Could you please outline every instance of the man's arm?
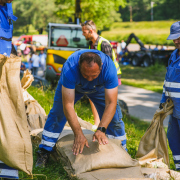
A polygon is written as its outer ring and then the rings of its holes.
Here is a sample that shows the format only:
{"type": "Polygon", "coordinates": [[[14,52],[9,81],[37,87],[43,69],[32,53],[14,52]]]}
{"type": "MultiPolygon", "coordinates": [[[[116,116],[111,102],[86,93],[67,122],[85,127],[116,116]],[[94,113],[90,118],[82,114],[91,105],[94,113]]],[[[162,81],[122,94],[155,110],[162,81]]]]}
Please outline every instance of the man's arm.
{"type": "MultiPolygon", "coordinates": [[[[113,117],[116,111],[117,100],[118,88],[119,87],[116,87],[112,89],[105,89],[105,108],[101,121],[99,125],[99,127],[105,127],[107,130],[107,128],[113,117]]],[[[97,130],[93,136],[93,140],[94,142],[96,138],[97,139],[100,145],[101,144],[107,144],[108,142],[108,140],[105,134],[106,133],[104,133],[99,130],[97,130]]]]}
{"type": "Polygon", "coordinates": [[[73,148],[72,150],[74,155],[77,155],[83,151],[84,145],[86,145],[86,147],[89,147],[88,142],[83,133],[78,121],[77,116],[74,109],[75,90],[76,89],[69,89],[62,86],[62,92],[63,110],[65,115],[68,122],[72,129],[73,130],[75,139],[74,140],[73,148]]]}

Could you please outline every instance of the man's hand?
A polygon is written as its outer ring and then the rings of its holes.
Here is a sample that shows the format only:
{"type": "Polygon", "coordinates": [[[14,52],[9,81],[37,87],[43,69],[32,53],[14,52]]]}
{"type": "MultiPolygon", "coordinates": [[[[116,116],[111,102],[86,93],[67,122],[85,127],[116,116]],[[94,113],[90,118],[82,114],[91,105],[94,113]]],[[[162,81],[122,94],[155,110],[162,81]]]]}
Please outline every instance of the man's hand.
{"type": "Polygon", "coordinates": [[[98,130],[94,133],[93,138],[93,143],[96,139],[100,145],[103,144],[103,145],[108,144],[108,139],[105,134],[106,133],[104,133],[99,130],[98,130]]]}
{"type": "Polygon", "coordinates": [[[73,149],[72,150],[74,155],[78,155],[80,152],[80,155],[83,151],[84,145],[89,148],[88,142],[86,138],[83,134],[78,134],[80,135],[76,135],[74,140],[73,149]]]}

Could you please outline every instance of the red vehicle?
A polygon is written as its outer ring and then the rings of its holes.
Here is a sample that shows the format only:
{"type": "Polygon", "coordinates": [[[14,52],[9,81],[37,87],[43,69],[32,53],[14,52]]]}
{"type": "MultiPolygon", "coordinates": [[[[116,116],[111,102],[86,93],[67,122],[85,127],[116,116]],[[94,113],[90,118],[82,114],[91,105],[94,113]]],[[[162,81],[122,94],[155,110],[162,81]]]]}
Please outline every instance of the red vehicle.
{"type": "Polygon", "coordinates": [[[44,50],[47,46],[48,36],[46,35],[23,35],[19,37],[18,40],[17,40],[13,43],[17,46],[19,46],[23,43],[28,45],[26,46],[29,46],[33,44],[34,45],[35,45],[37,50],[44,50]]]}

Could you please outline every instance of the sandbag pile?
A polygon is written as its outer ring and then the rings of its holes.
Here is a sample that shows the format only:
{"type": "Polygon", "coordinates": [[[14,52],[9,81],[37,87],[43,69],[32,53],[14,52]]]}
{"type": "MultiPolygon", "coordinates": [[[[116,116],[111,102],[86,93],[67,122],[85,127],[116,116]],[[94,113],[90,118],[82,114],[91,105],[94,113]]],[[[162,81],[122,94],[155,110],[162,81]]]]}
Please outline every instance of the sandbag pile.
{"type": "Polygon", "coordinates": [[[32,146],[28,128],[28,125],[25,111],[23,94],[20,81],[20,72],[21,58],[11,55],[10,59],[3,55],[0,55],[0,160],[2,161],[7,165],[11,167],[25,172],[30,175],[32,174],[33,159],[32,152],[32,146]]]}
{"type": "Polygon", "coordinates": [[[34,80],[34,78],[31,74],[28,69],[24,72],[23,78],[21,79],[21,83],[23,91],[23,95],[24,99],[25,107],[27,118],[28,123],[29,131],[31,131],[35,129],[43,128],[45,124],[46,120],[46,114],[44,110],[40,104],[27,92],[27,90],[31,85],[34,80]]]}

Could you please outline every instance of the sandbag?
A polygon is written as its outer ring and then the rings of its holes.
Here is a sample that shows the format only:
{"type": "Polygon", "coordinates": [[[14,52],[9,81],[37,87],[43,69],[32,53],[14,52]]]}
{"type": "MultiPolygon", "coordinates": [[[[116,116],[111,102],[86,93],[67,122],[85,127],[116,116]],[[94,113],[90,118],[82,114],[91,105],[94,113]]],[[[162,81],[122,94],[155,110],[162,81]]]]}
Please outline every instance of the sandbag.
{"type": "MultiPolygon", "coordinates": [[[[77,116],[78,121],[81,127],[89,130],[92,130],[92,126],[94,126],[90,123],[81,119],[81,118],[77,116]]],[[[69,122],[68,124],[68,120],[65,125],[65,126],[70,127],[69,122]]]]}
{"type": "Polygon", "coordinates": [[[138,166],[139,165],[138,161],[131,158],[129,154],[125,151],[121,145],[121,141],[114,139],[113,140],[109,139],[109,143],[105,145],[101,145],[96,141],[97,142],[92,142],[92,136],[93,132],[89,130],[83,130],[83,132],[87,139],[89,144],[90,148],[84,147],[83,153],[78,155],[78,156],[73,155],[72,150],[74,139],[73,131],[69,130],[70,133],[64,132],[68,135],[63,135],[63,131],[60,138],[56,144],[56,149],[57,153],[66,165],[67,165],[70,172],[69,174],[76,174],[76,175],[84,172],[91,171],[96,169],[111,168],[121,168],[138,166]]]}
{"type": "Polygon", "coordinates": [[[23,91],[23,95],[25,104],[25,108],[28,124],[29,131],[31,131],[35,129],[44,128],[45,123],[47,118],[46,115],[45,111],[42,107],[27,91],[27,90],[31,85],[34,80],[34,78],[29,71],[30,70],[26,70],[23,75],[23,78],[21,79],[21,83],[23,91]]]}
{"type": "Polygon", "coordinates": [[[32,146],[28,128],[27,120],[25,110],[23,95],[20,80],[20,72],[21,58],[14,56],[7,58],[6,56],[0,55],[0,160],[4,162],[7,165],[11,167],[16,169],[21,170],[28,174],[32,174],[33,159],[32,152],[32,146]]]}
{"type": "Polygon", "coordinates": [[[163,158],[165,163],[169,166],[169,159],[167,143],[167,139],[165,131],[163,126],[163,122],[165,118],[173,112],[173,103],[169,98],[164,105],[163,109],[157,109],[152,120],[150,125],[146,131],[140,142],[136,157],[141,159],[139,159],[140,164],[146,163],[146,162],[151,160],[152,159],[158,159],[163,158]]]}

